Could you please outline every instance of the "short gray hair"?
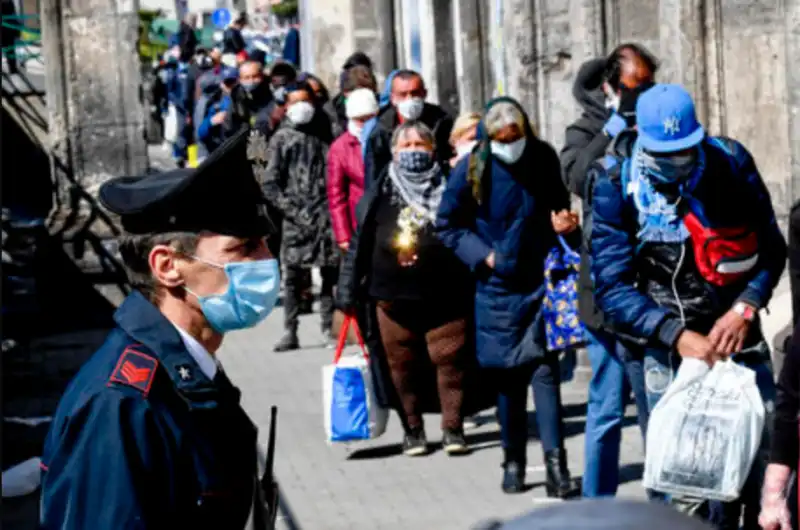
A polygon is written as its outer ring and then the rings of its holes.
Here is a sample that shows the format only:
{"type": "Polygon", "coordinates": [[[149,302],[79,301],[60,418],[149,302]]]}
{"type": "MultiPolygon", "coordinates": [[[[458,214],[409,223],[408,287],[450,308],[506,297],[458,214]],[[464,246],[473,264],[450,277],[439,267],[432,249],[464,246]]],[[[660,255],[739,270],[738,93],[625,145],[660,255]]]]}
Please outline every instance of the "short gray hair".
{"type": "Polygon", "coordinates": [[[517,125],[524,134],[525,128],[525,116],[521,110],[515,105],[509,102],[502,101],[492,106],[488,111],[484,119],[488,135],[490,138],[503,128],[510,125],[517,125]]]}
{"type": "Polygon", "coordinates": [[[120,238],[119,247],[120,255],[128,273],[128,277],[132,286],[141,292],[152,302],[156,302],[159,295],[156,282],[151,272],[149,262],[149,254],[156,245],[169,245],[178,252],[189,255],[194,254],[198,240],[198,234],[186,232],[171,232],[160,234],[125,235],[120,238]]]}
{"type": "Polygon", "coordinates": [[[396,148],[399,141],[405,138],[409,132],[414,132],[424,141],[431,144],[433,150],[436,150],[436,140],[434,135],[430,128],[421,121],[407,121],[398,126],[393,132],[391,140],[391,147],[393,151],[396,148]]]}

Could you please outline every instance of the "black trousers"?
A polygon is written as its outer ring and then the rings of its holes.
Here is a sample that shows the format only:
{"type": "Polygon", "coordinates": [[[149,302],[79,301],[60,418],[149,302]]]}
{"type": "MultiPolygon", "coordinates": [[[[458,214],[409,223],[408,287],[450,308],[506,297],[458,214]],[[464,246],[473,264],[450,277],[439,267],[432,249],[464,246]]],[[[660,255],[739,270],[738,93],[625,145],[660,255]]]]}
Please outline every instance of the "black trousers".
{"type": "MultiPolygon", "coordinates": [[[[285,330],[296,332],[299,322],[300,306],[303,292],[306,288],[306,280],[309,269],[295,266],[285,266],[284,284],[285,296],[284,302],[285,318],[285,330]]],[[[321,326],[325,330],[332,328],[332,320],[334,305],[333,290],[338,278],[338,271],[336,267],[321,267],[322,285],[320,299],[321,326]]]]}

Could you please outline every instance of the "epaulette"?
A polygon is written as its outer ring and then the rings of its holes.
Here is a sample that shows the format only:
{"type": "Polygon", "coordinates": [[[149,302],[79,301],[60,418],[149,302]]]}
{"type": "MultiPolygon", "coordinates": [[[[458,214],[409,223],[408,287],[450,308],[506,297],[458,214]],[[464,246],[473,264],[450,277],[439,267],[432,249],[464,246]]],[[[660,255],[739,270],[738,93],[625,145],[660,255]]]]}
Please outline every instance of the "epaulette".
{"type": "Polygon", "coordinates": [[[146,397],[149,392],[156,374],[158,362],[155,358],[136,349],[139,344],[134,344],[126,347],[119,359],[108,381],[108,386],[117,383],[137,389],[146,397]]]}

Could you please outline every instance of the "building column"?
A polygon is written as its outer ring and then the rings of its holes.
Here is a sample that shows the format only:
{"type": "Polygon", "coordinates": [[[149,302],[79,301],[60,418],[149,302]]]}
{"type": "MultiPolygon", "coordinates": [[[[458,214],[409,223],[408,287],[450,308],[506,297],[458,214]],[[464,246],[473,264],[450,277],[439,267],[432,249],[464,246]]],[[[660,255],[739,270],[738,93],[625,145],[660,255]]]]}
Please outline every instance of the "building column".
{"type": "Polygon", "coordinates": [[[482,30],[480,0],[459,0],[452,3],[453,29],[454,39],[456,80],[461,112],[481,111],[487,99],[484,89],[484,67],[489,63],[484,53],[484,36],[482,30]]]}
{"type": "Polygon", "coordinates": [[[141,67],[137,46],[139,27],[138,2],[134,0],[48,0],[42,2],[42,30],[52,154],[60,197],[72,197],[66,202],[76,208],[81,196],[95,197],[99,186],[108,179],[119,176],[145,174],[148,165],[143,104],[140,99],[141,67]]]}
{"type": "Polygon", "coordinates": [[[321,78],[332,94],[339,93],[339,78],[342,66],[349,56],[356,51],[361,51],[367,54],[373,62],[375,74],[380,83],[395,66],[395,43],[392,16],[386,16],[392,9],[392,0],[338,0],[334,2],[327,0],[301,0],[300,4],[302,69],[311,71],[321,78]]]}
{"type": "Polygon", "coordinates": [[[661,81],[683,84],[693,94],[698,116],[701,122],[708,123],[709,111],[706,62],[707,58],[705,39],[705,21],[701,15],[705,10],[706,0],[659,0],[659,33],[661,66],[658,74],[661,81]]]}
{"type": "Polygon", "coordinates": [[[538,96],[539,94],[538,69],[539,42],[540,38],[536,9],[540,0],[501,0],[502,34],[495,37],[502,39],[505,61],[498,61],[495,65],[495,80],[497,84],[497,92],[514,97],[528,113],[531,119],[540,124],[538,96]]]}
{"type": "Polygon", "coordinates": [[[785,0],[786,19],[786,63],[788,116],[789,128],[788,134],[790,150],[790,160],[789,195],[792,201],[800,200],[800,70],[797,66],[800,62],[800,0],[785,0]]]}

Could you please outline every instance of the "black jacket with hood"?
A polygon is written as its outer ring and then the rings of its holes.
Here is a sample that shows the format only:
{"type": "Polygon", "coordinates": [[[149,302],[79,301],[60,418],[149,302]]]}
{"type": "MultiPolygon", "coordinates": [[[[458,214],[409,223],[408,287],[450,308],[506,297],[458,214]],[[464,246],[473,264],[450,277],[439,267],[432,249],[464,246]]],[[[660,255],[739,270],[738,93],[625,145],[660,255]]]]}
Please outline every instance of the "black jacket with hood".
{"type": "Polygon", "coordinates": [[[592,164],[603,157],[613,140],[603,132],[603,127],[611,112],[605,105],[605,96],[602,90],[602,78],[607,59],[593,59],[583,64],[579,70],[573,89],[573,95],[583,109],[582,116],[567,128],[565,134],[565,144],[560,154],[561,163],[567,188],[582,199],[584,216],[583,223],[584,244],[581,250],[581,265],[579,301],[580,318],[589,329],[600,330],[608,328],[601,313],[594,300],[594,287],[591,278],[588,248],[587,243],[591,234],[591,182],[587,182],[587,175],[592,164]]]}

